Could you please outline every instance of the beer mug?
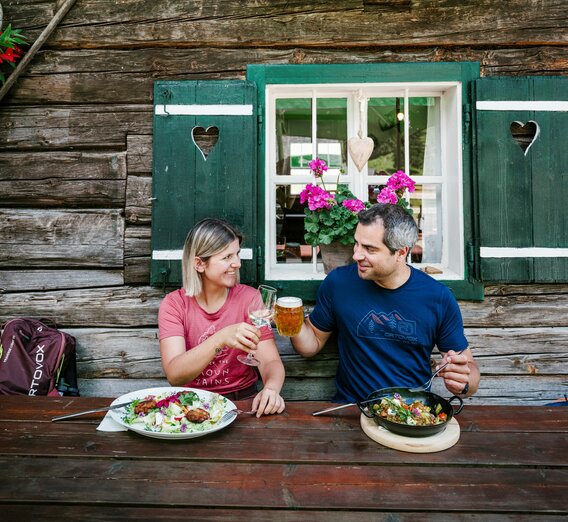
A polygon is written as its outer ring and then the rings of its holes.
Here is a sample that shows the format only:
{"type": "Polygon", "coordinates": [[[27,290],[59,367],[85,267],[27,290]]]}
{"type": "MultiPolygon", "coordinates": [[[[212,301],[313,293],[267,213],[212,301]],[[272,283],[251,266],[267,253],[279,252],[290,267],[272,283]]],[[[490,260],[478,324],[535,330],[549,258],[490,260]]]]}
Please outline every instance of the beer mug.
{"type": "Polygon", "coordinates": [[[304,320],[304,312],[302,299],[297,297],[281,297],[277,299],[274,309],[274,319],[279,335],[284,336],[294,336],[299,334],[304,320]]]}

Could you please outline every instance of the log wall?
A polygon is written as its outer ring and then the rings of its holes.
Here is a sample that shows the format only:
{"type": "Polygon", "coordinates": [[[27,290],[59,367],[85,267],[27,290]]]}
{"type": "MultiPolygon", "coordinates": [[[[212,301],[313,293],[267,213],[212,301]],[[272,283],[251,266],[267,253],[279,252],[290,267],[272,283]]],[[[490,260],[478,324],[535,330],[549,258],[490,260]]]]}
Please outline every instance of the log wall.
{"type": "MultiPolygon", "coordinates": [[[[153,81],[160,79],[244,79],[247,63],[265,64],[480,61],[482,76],[568,75],[568,26],[565,0],[526,1],[374,0],[307,1],[239,0],[120,0],[82,0],[77,2],[0,105],[0,321],[19,315],[51,317],[78,339],[80,385],[83,395],[113,395],[164,382],[156,335],[157,309],[164,292],[148,285],[150,253],[153,81]]],[[[467,333],[483,373],[482,389],[470,402],[510,404],[519,403],[542,404],[563,396],[568,391],[568,285],[513,285],[487,287],[484,303],[460,302],[467,333]]],[[[289,399],[328,399],[332,394],[337,352],[333,343],[314,359],[306,360],[295,355],[286,339],[277,339],[288,371],[284,395],[289,399]]],[[[57,1],[3,0],[4,27],[9,21],[34,41],[56,12],[57,1]]]]}

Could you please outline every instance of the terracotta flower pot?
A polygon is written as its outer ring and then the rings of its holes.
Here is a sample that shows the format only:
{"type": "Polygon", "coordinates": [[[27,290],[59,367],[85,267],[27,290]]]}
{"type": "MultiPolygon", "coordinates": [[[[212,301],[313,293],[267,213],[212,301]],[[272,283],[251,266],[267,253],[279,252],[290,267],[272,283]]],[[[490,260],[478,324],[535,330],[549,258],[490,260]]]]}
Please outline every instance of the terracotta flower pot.
{"type": "Polygon", "coordinates": [[[336,267],[343,266],[353,263],[353,245],[344,245],[338,242],[335,242],[328,245],[319,245],[325,273],[327,274],[336,267]]]}

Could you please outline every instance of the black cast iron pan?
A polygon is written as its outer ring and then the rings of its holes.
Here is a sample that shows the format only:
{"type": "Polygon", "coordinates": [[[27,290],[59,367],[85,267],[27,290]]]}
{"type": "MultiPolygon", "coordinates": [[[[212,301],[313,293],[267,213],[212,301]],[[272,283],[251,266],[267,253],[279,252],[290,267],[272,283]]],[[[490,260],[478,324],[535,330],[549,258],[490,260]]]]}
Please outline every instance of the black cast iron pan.
{"type": "Polygon", "coordinates": [[[433,435],[445,429],[448,423],[454,416],[460,413],[464,406],[463,401],[459,396],[453,396],[448,400],[436,394],[426,391],[413,392],[408,388],[394,387],[377,390],[371,393],[365,401],[358,401],[357,404],[364,415],[375,420],[377,424],[394,433],[405,436],[414,437],[424,437],[433,435]],[[382,398],[392,398],[397,392],[407,404],[419,399],[434,412],[439,403],[442,409],[441,409],[447,416],[446,421],[439,424],[428,426],[407,425],[390,421],[382,417],[373,410],[373,405],[380,403],[382,398]],[[459,401],[459,405],[455,411],[451,403],[455,400],[459,401]]]}

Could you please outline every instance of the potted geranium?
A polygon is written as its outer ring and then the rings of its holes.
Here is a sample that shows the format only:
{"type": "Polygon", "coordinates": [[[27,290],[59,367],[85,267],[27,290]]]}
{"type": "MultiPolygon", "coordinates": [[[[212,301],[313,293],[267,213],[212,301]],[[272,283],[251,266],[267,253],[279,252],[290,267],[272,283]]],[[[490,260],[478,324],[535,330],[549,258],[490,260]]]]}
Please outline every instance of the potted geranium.
{"type": "Polygon", "coordinates": [[[369,205],[355,197],[345,184],[336,184],[336,190],[327,190],[323,178],[323,173],[329,169],[324,161],[317,158],[308,164],[314,177],[321,182],[321,186],[317,184],[307,184],[305,188],[300,194],[300,204],[308,204],[304,210],[305,216],[304,227],[305,233],[304,238],[307,243],[313,246],[319,246],[326,274],[336,266],[347,264],[352,261],[355,228],[358,222],[357,214],[369,205]]]}
{"type": "MultiPolygon", "coordinates": [[[[11,68],[15,68],[15,64],[21,57],[23,52],[20,46],[28,44],[27,43],[20,30],[12,28],[10,23],[3,31],[0,31],[0,84],[4,84],[6,79],[3,69],[4,69],[3,65],[8,64],[11,68]]],[[[0,13],[0,20],[1,18],[1,11],[0,13]]]]}

